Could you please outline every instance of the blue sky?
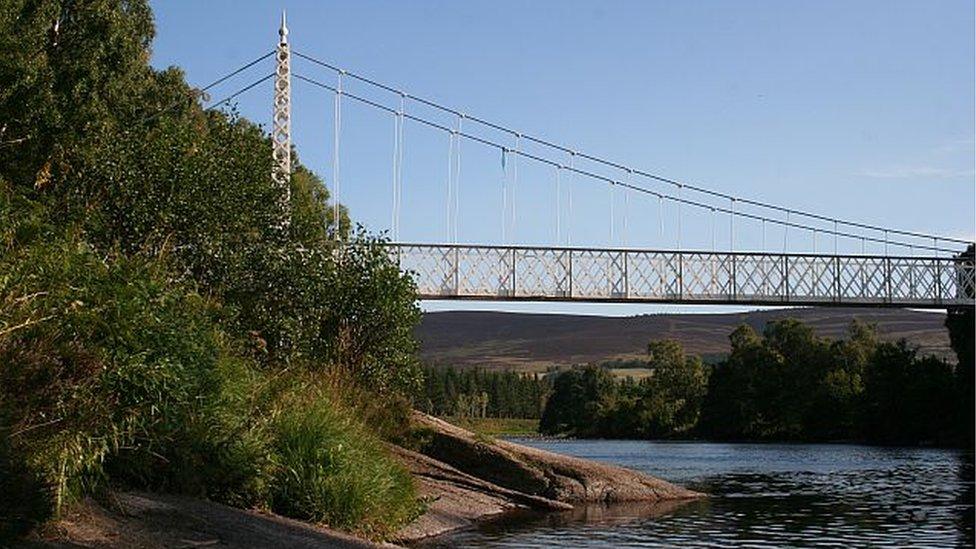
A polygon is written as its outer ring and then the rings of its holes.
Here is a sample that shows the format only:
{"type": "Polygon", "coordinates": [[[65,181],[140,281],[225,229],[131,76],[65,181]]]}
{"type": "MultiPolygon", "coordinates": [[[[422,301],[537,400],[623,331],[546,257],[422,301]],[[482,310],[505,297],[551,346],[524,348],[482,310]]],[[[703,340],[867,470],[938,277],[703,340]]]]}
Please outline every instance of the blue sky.
{"type": "MultiPolygon", "coordinates": [[[[298,1],[167,0],[153,3],[157,24],[153,64],[182,66],[190,82],[200,86],[274,48],[281,8],[287,9],[292,48],[479,117],[634,167],[728,193],[873,224],[967,238],[974,235],[974,134],[974,6],[972,1],[611,1],[298,1]]],[[[557,201],[554,169],[519,162],[514,243],[675,247],[677,210],[646,197],[611,191],[604,183],[563,177],[557,201]]],[[[343,104],[340,163],[341,197],[356,218],[375,230],[388,229],[391,219],[393,116],[347,102],[343,104]]],[[[447,135],[408,123],[404,131],[402,241],[447,241],[447,172],[449,143],[447,135]]],[[[506,177],[498,151],[462,142],[459,187],[459,241],[501,242],[502,185],[506,177]]],[[[293,134],[302,161],[332,182],[333,95],[295,81],[293,134]]],[[[682,245],[697,248],[729,247],[728,219],[682,209],[682,245]]],[[[716,310],[711,308],[512,303],[503,309],[608,314],[716,310]]],[[[270,82],[239,98],[238,109],[256,122],[270,123],[270,82]]],[[[738,249],[760,249],[762,229],[739,221],[734,232],[738,249]]],[[[273,70],[270,61],[212,93],[216,100],[273,70]]],[[[293,71],[335,85],[335,74],[295,59],[293,71]]],[[[786,238],[790,251],[812,251],[812,236],[793,233],[786,238]]],[[[396,107],[397,99],[345,81],[348,89],[396,107]]],[[[783,231],[769,226],[766,248],[783,247],[783,231]]],[[[415,113],[449,125],[456,120],[408,106],[415,113]]],[[[840,241],[840,251],[860,250],[858,241],[840,241]]],[[[427,304],[428,309],[460,308],[456,303],[427,304]]],[[[648,180],[634,183],[672,193],[648,180]]],[[[498,133],[482,135],[499,140],[513,139],[498,133]]],[[[818,246],[834,245],[821,234],[818,246]]]]}

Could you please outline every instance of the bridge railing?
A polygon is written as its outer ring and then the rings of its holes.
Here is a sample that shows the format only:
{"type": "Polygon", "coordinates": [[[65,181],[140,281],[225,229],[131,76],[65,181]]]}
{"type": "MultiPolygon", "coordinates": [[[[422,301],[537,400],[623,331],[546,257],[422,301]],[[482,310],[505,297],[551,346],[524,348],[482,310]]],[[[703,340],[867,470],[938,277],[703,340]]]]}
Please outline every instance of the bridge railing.
{"type": "Polygon", "coordinates": [[[972,261],[954,258],[756,253],[467,245],[393,244],[388,246],[404,271],[412,272],[423,299],[534,300],[751,304],[768,305],[826,305],[931,308],[974,304],[974,267],[972,261]]]}

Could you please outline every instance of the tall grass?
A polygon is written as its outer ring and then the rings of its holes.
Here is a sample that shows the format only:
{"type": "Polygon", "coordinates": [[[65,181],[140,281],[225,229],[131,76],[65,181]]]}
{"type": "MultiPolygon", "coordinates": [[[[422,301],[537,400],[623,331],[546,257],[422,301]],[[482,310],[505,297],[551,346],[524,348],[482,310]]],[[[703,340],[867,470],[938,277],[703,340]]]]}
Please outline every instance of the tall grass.
{"type": "Polygon", "coordinates": [[[382,442],[357,418],[353,409],[341,405],[319,384],[308,382],[298,385],[287,393],[273,425],[275,454],[277,461],[276,473],[271,484],[270,502],[273,510],[286,515],[375,536],[385,534],[414,517],[419,512],[411,477],[405,469],[389,457],[382,442]]]}

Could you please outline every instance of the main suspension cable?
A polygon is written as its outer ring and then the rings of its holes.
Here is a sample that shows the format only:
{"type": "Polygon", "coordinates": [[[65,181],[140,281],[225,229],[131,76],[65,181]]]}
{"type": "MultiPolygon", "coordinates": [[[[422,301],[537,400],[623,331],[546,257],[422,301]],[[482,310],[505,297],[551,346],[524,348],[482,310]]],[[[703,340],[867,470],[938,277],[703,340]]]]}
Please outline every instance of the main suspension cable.
{"type": "MultiPolygon", "coordinates": [[[[757,221],[763,220],[789,228],[812,231],[814,227],[789,220],[791,214],[800,214],[792,209],[783,209],[787,214],[787,221],[740,211],[732,211],[725,207],[713,205],[682,197],[684,184],[678,183],[678,196],[626,183],[621,183],[612,178],[576,167],[563,166],[569,172],[607,183],[617,184],[633,191],[660,197],[675,202],[678,208],[677,228],[679,249],[681,240],[681,205],[687,205],[708,210],[713,208],[719,212],[757,221]]],[[[465,132],[458,132],[459,136],[483,145],[493,147],[515,155],[515,163],[521,157],[552,166],[562,166],[559,162],[527,152],[518,148],[512,149],[498,142],[465,132]]],[[[447,133],[454,131],[448,126],[405,112],[404,118],[447,133]]],[[[396,112],[394,109],[358,95],[343,91],[341,95],[375,108],[392,113],[396,112]]],[[[823,232],[852,239],[859,239],[883,244],[885,239],[840,231],[823,230],[823,232]]],[[[337,88],[302,75],[294,74],[294,78],[338,94],[337,88]]],[[[957,253],[956,249],[916,245],[920,249],[941,252],[957,253]]],[[[908,248],[911,244],[888,240],[890,244],[908,248]]],[[[943,241],[962,242],[967,241],[941,237],[933,237],[943,241]]],[[[514,188],[512,194],[512,213],[514,218],[514,188]]],[[[850,224],[840,220],[829,219],[840,224],[850,224]]],[[[746,199],[736,198],[740,202],[748,203],[746,199]]],[[[577,153],[572,156],[584,157],[583,153],[577,153]]],[[[466,120],[477,120],[470,116],[466,116],[466,120]]],[[[634,173],[640,175],[640,171],[634,170],[634,173]]]]}
{"type": "MultiPolygon", "coordinates": [[[[633,169],[618,163],[571,149],[544,139],[523,133],[514,129],[470,115],[465,114],[466,119],[486,127],[525,139],[536,144],[565,153],[571,153],[582,158],[607,167],[625,171],[631,171],[639,176],[671,185],[679,189],[686,188],[696,192],[727,200],[732,199],[751,206],[783,212],[790,212],[795,215],[825,222],[832,222],[851,227],[879,232],[885,231],[898,235],[926,239],[936,237],[946,241],[962,244],[971,244],[969,240],[934,235],[904,230],[892,229],[860,222],[840,219],[732,195],[698,186],[637,169],[633,169]]],[[[462,115],[460,111],[428,99],[409,94],[392,86],[377,81],[356,73],[345,70],[337,66],[294,50],[296,56],[317,65],[346,75],[371,86],[400,95],[410,100],[449,114],[462,115]]],[[[910,244],[894,243],[907,248],[910,244]]],[[[941,251],[957,251],[950,249],[945,249],[941,251]]]]}
{"type": "MultiPolygon", "coordinates": [[[[202,94],[232,78],[274,55],[275,51],[273,50],[265,54],[220,77],[198,90],[202,94]]],[[[235,97],[261,83],[275,74],[272,74],[218,102],[209,106],[204,110],[211,110],[229,101],[235,97]]],[[[144,123],[152,120],[171,110],[180,104],[183,100],[175,100],[167,106],[150,115],[143,118],[140,123],[144,123]]]]}
{"type": "Polygon", "coordinates": [[[240,89],[221,100],[214,103],[203,110],[205,111],[211,111],[229,102],[235,98],[261,84],[275,76],[273,73],[263,77],[240,89]]]}

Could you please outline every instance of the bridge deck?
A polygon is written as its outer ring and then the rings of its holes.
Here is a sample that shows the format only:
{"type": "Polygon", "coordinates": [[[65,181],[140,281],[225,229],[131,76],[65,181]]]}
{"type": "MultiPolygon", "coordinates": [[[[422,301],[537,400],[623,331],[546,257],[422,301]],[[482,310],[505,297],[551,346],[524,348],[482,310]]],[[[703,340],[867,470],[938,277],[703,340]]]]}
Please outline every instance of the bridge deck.
{"type": "Polygon", "coordinates": [[[974,263],[953,258],[716,252],[422,244],[395,243],[388,245],[402,269],[413,273],[421,299],[533,301],[637,302],[708,304],[795,305],[932,308],[974,305],[974,263]]]}

